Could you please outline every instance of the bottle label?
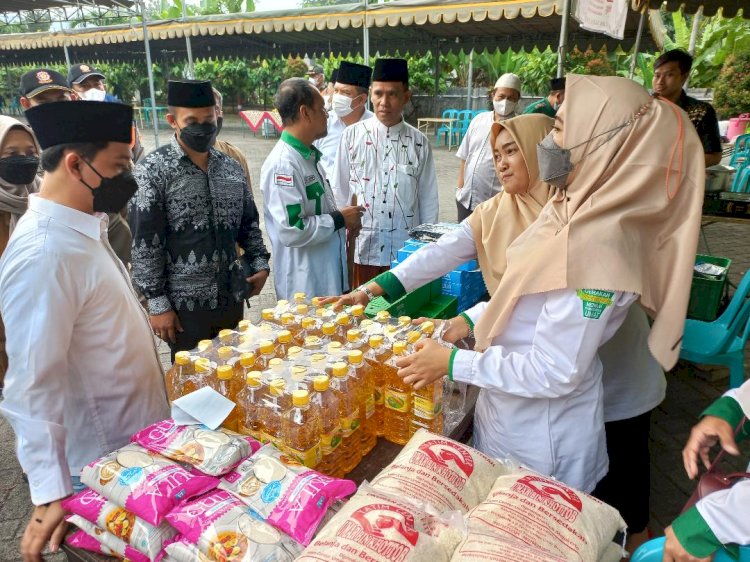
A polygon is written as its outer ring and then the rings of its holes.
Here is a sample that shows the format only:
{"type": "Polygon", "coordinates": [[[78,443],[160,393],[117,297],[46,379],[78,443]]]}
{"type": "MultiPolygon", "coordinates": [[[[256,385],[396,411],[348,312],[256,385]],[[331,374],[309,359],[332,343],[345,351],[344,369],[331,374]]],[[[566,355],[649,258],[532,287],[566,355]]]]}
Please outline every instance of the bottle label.
{"type": "Polygon", "coordinates": [[[375,411],[375,398],[374,393],[370,393],[367,397],[365,403],[365,416],[368,420],[374,415],[375,411]]]}
{"type": "Polygon", "coordinates": [[[429,398],[416,394],[413,397],[413,412],[416,417],[428,420],[433,420],[442,410],[442,402],[434,402],[429,398]]]}
{"type": "Polygon", "coordinates": [[[359,411],[357,411],[349,416],[340,418],[341,427],[342,433],[342,437],[346,438],[352,435],[359,427],[361,423],[360,420],[359,411]]]}
{"type": "Polygon", "coordinates": [[[321,449],[319,441],[312,447],[305,451],[301,451],[294,449],[286,448],[286,451],[294,458],[303,465],[309,468],[313,468],[319,464],[321,457],[321,449]]]}
{"type": "Polygon", "coordinates": [[[330,454],[341,444],[341,432],[340,428],[337,428],[332,431],[321,435],[321,439],[320,443],[321,447],[321,453],[324,457],[330,454]]]}
{"type": "Polygon", "coordinates": [[[385,399],[384,404],[386,408],[403,413],[409,413],[409,393],[404,392],[400,392],[390,388],[386,388],[385,393],[385,399]]]}
{"type": "Polygon", "coordinates": [[[374,390],[374,400],[376,405],[379,406],[383,406],[384,404],[384,388],[381,386],[376,386],[374,390]]]}

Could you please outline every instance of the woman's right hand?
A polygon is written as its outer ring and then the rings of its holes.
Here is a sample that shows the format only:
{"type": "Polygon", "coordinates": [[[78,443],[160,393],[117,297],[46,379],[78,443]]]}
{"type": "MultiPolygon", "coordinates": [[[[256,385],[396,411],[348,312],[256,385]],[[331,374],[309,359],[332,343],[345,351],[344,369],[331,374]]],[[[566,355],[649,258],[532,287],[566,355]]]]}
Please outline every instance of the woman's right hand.
{"type": "Polygon", "coordinates": [[[446,323],[447,324],[445,331],[442,335],[442,339],[447,342],[453,344],[460,340],[469,336],[470,332],[470,328],[464,317],[460,315],[448,320],[443,320],[421,317],[413,320],[413,324],[419,325],[426,321],[430,321],[434,323],[437,330],[446,323]]]}
{"type": "Polygon", "coordinates": [[[339,296],[325,297],[320,300],[320,304],[323,305],[333,303],[333,309],[337,310],[343,306],[361,305],[366,307],[370,301],[367,296],[363,291],[355,290],[347,294],[339,296]]]}

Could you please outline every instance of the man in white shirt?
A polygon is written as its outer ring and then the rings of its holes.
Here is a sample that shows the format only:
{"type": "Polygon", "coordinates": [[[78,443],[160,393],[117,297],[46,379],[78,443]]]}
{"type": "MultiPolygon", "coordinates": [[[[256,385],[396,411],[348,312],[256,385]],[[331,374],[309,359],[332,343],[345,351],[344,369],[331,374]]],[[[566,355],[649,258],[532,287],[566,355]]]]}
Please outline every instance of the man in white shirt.
{"type": "Polygon", "coordinates": [[[320,162],[329,178],[333,176],[334,168],[341,137],[346,127],[363,120],[373,117],[373,113],[366,108],[368,92],[371,80],[372,69],[368,66],[342,61],[336,73],[336,81],[333,87],[332,110],[329,114],[327,126],[327,135],[323,138],[318,140],[314,144],[322,154],[320,162]]]}
{"type": "Polygon", "coordinates": [[[493,123],[512,118],[518,115],[517,106],[521,96],[521,80],[516,74],[506,73],[497,80],[491,94],[493,111],[481,113],[472,120],[456,154],[460,161],[456,195],[457,215],[459,223],[468,217],[476,206],[503,190],[497,175],[493,162],[493,151],[490,145],[490,131],[493,123]]]}
{"type": "Polygon", "coordinates": [[[32,502],[36,506],[22,538],[21,551],[24,561],[41,561],[41,551],[49,540],[51,551],[57,551],[65,533],[61,500],[80,487],[79,472],[87,463],[127,443],[132,432],[169,415],[162,371],[146,314],[138,302],[125,269],[107,239],[107,213],[122,208],[138,187],[131,173],[131,142],[132,108],[126,105],[84,101],[76,103],[56,102],[28,109],[26,116],[43,150],[41,162],[45,173],[38,195],[29,196],[29,209],[18,223],[0,263],[0,312],[12,329],[6,334],[9,369],[6,376],[5,399],[0,408],[16,433],[18,459],[29,481],[32,502]]]}
{"type": "Polygon", "coordinates": [[[355,245],[353,287],[360,286],[387,269],[408,236],[408,231],[421,223],[435,223],[438,218],[438,187],[433,157],[428,139],[418,130],[404,121],[402,113],[411,96],[409,89],[407,62],[402,59],[377,59],[372,78],[371,99],[375,116],[348,127],[343,133],[332,180],[337,203],[341,206],[349,204],[355,195],[359,204],[365,207],[361,231],[355,245]]]}

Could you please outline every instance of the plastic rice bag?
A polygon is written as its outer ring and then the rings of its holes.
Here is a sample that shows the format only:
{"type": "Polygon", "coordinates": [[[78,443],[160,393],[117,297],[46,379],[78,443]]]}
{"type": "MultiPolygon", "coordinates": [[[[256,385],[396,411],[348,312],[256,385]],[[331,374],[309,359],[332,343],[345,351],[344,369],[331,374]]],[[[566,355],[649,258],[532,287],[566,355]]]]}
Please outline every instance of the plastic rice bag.
{"type": "Polygon", "coordinates": [[[462,525],[455,525],[456,516],[461,521],[460,513],[444,514],[431,513],[409,501],[395,497],[363,485],[358,493],[348,501],[331,521],[318,534],[311,544],[297,560],[301,562],[310,562],[314,561],[349,562],[356,560],[365,560],[369,562],[403,562],[409,560],[422,560],[430,562],[447,562],[464,536],[462,525]]]}
{"type": "Polygon", "coordinates": [[[131,441],[151,451],[171,459],[189,464],[204,473],[214,476],[220,476],[228,472],[242,461],[260,448],[260,443],[251,437],[241,435],[226,429],[211,430],[202,425],[179,426],[170,418],[147,427],[131,436],[131,441]]]}
{"type": "Polygon", "coordinates": [[[111,556],[113,555],[130,560],[133,562],[150,562],[150,558],[132,547],[119,538],[77,515],[66,516],[68,522],[79,527],[80,531],[71,535],[68,539],[68,544],[75,547],[111,556]]]}
{"type": "Polygon", "coordinates": [[[185,544],[195,546],[208,560],[242,562],[262,560],[292,561],[304,548],[288,536],[265,522],[241,501],[227,491],[218,490],[179,507],[167,515],[167,519],[181,534],[180,540],[170,544],[164,549],[173,558],[184,559],[185,544]]]}
{"type": "Polygon", "coordinates": [[[381,471],[371,482],[373,488],[399,496],[404,496],[429,503],[439,510],[458,510],[465,513],[484,499],[498,476],[509,473],[513,467],[500,461],[494,460],[473,448],[443,436],[419,429],[391,464],[381,471]]]}
{"type": "Polygon", "coordinates": [[[331,504],[356,492],[355,482],[324,475],[299,464],[296,460],[268,444],[242,463],[232,472],[226,475],[219,484],[220,488],[232,492],[264,519],[302,544],[309,544],[331,504]]]}
{"type": "Polygon", "coordinates": [[[62,503],[63,509],[86,520],[117,537],[151,559],[155,558],[163,548],[163,543],[176,535],[176,531],[165,522],[157,527],[148,523],[127,510],[108,500],[93,490],[87,489],[66,499],[62,503]]]}
{"type": "Polygon", "coordinates": [[[195,472],[190,472],[182,466],[155,453],[151,453],[137,444],[129,444],[87,465],[81,472],[81,481],[90,488],[149,523],[158,526],[164,521],[164,515],[182,503],[215,488],[218,484],[218,479],[195,472]]]}

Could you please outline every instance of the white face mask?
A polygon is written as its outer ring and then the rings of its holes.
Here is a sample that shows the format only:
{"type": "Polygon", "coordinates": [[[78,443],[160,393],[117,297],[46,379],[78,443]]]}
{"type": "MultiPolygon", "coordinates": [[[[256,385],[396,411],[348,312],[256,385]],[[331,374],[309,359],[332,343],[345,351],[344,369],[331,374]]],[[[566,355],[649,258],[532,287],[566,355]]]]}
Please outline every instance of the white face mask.
{"type": "Polygon", "coordinates": [[[493,106],[494,110],[497,114],[501,116],[505,116],[511,114],[515,109],[517,102],[506,99],[499,101],[493,101],[493,106]]]}
{"type": "Polygon", "coordinates": [[[341,118],[345,117],[351,114],[354,110],[351,106],[353,99],[346,96],[342,94],[334,93],[333,98],[332,106],[333,110],[338,117],[341,118]]]}
{"type": "Polygon", "coordinates": [[[104,101],[106,94],[106,92],[97,88],[91,88],[86,91],[79,94],[79,97],[84,100],[91,101],[104,101]]]}

